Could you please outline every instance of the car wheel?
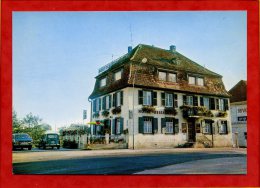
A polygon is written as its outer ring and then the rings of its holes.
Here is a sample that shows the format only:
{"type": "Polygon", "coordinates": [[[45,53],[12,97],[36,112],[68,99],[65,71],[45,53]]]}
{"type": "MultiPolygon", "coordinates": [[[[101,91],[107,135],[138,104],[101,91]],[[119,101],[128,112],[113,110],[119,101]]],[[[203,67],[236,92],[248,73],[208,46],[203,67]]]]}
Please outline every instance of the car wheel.
{"type": "Polygon", "coordinates": [[[52,149],[54,148],[53,146],[52,149]]]}
{"type": "Polygon", "coordinates": [[[29,145],[28,150],[31,150],[32,148],[32,146],[30,146],[29,145]]]}
{"type": "Polygon", "coordinates": [[[60,149],[60,146],[58,146],[57,149],[60,149]]]}
{"type": "Polygon", "coordinates": [[[46,147],[47,146],[43,145],[43,149],[46,149],[46,147]]]}

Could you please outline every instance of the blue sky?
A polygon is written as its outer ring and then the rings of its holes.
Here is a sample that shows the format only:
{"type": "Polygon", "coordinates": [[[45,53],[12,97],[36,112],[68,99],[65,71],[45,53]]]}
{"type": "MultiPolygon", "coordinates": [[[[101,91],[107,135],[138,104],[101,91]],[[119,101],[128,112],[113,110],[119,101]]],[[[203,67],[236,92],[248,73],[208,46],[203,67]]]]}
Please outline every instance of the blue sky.
{"type": "Polygon", "coordinates": [[[198,11],[188,12],[180,11],[178,12],[13,12],[13,107],[21,118],[30,112],[41,117],[43,121],[53,126],[59,127],[73,123],[82,122],[82,110],[87,109],[89,119],[90,105],[88,98],[93,89],[95,81],[94,77],[98,75],[98,68],[125,54],[129,45],[135,46],[141,43],[168,49],[170,45],[176,45],[178,51],[187,57],[213,71],[222,75],[227,90],[231,89],[240,79],[246,80],[246,50],[247,46],[246,35],[246,11],[198,11]],[[132,42],[130,36],[130,25],[132,32],[132,42]]]}

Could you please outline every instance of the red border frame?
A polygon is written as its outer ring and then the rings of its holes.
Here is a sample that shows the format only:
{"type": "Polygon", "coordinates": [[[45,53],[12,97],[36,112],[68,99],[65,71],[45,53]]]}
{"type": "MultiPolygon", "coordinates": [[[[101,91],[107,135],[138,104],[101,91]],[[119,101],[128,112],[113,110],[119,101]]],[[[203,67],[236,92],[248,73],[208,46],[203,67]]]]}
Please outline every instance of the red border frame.
{"type": "Polygon", "coordinates": [[[203,1],[149,1],[145,0],[139,1],[104,1],[100,0],[92,1],[66,1],[58,0],[52,1],[14,0],[12,1],[2,0],[2,15],[1,19],[2,27],[1,36],[2,40],[1,51],[1,113],[1,154],[0,173],[1,177],[0,181],[3,188],[18,187],[30,187],[45,188],[48,184],[48,188],[59,187],[67,188],[72,187],[99,187],[103,186],[108,187],[155,187],[180,186],[260,186],[259,145],[259,135],[260,131],[259,126],[259,103],[259,74],[259,5],[257,0],[239,1],[211,1],[207,0],[203,1]],[[12,175],[12,168],[11,121],[12,107],[12,11],[98,11],[104,11],[108,10],[113,11],[152,11],[197,10],[210,10],[214,11],[221,10],[243,10],[247,11],[247,48],[248,52],[247,56],[248,80],[247,78],[248,87],[248,160],[248,175],[243,175],[181,175],[175,176],[171,175],[155,176],[143,175],[139,176],[121,176],[99,175],[95,176],[81,175],[48,175],[44,176],[38,175],[12,175]]]}

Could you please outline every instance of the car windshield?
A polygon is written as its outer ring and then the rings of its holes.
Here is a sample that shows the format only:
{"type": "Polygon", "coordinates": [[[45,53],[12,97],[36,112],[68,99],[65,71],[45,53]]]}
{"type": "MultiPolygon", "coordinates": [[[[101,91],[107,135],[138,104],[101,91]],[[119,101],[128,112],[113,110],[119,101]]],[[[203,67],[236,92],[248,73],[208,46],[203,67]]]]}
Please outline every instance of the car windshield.
{"type": "Polygon", "coordinates": [[[29,135],[25,134],[19,134],[14,136],[16,137],[14,138],[19,139],[26,139],[30,138],[29,135]]]}
{"type": "Polygon", "coordinates": [[[47,136],[49,137],[47,138],[58,138],[58,135],[52,134],[47,136]]]}

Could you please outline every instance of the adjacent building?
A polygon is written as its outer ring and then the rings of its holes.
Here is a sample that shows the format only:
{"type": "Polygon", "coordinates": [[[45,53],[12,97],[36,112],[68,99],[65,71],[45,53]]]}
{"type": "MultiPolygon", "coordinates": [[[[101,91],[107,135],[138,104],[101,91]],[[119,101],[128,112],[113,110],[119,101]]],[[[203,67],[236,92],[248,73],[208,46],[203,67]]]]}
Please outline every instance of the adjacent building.
{"type": "Polygon", "coordinates": [[[99,73],[96,77],[96,82],[93,91],[89,97],[91,104],[91,121],[102,122],[103,126],[91,125],[91,135],[97,135],[108,133],[111,135],[126,135],[129,148],[165,148],[182,146],[187,143],[200,147],[228,147],[232,146],[232,134],[230,118],[230,106],[229,101],[230,95],[226,90],[222,81],[222,76],[205,68],[176,51],[176,47],[172,45],[168,50],[142,44],[140,44],[133,49],[128,46],[128,53],[116,60],[99,69],[99,73]]]}
{"type": "Polygon", "coordinates": [[[233,145],[237,147],[247,147],[247,82],[243,80],[240,80],[229,92],[231,95],[230,101],[231,111],[232,133],[233,131],[233,145]]]}

